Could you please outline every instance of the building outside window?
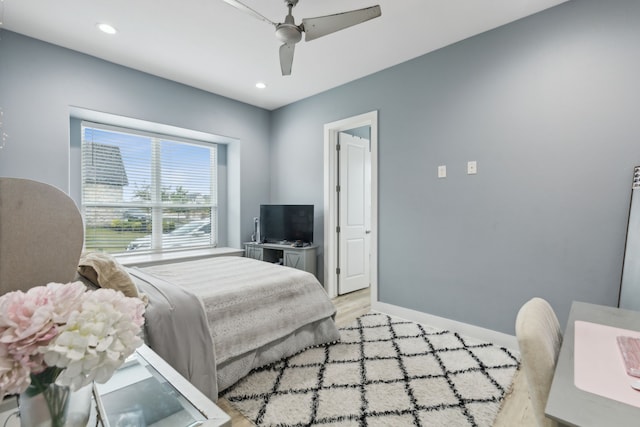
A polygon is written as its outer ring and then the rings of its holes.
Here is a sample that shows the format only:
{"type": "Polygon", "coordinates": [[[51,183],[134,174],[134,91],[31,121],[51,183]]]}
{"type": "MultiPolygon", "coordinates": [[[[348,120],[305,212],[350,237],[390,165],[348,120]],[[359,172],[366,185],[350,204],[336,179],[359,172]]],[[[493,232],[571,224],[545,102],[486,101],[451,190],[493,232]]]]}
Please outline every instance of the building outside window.
{"type": "Polygon", "coordinates": [[[85,248],[113,253],[134,252],[156,252],[217,246],[217,146],[211,143],[188,140],[87,122],[82,123],[82,211],[85,223],[85,248]]]}

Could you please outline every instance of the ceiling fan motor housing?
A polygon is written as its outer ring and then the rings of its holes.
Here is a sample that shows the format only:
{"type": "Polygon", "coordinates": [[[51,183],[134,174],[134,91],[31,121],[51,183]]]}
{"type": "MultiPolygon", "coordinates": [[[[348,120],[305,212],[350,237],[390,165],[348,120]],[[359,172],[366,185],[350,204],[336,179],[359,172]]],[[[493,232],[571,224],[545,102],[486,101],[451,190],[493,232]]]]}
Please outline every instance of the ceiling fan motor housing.
{"type": "Polygon", "coordinates": [[[276,36],[281,42],[290,44],[294,44],[300,41],[302,37],[302,32],[299,27],[295,25],[295,22],[293,17],[290,12],[285,18],[284,23],[278,24],[276,27],[276,36]]]}
{"type": "Polygon", "coordinates": [[[284,43],[294,44],[300,41],[302,37],[301,31],[297,26],[284,23],[278,25],[276,29],[276,37],[284,43]]]}

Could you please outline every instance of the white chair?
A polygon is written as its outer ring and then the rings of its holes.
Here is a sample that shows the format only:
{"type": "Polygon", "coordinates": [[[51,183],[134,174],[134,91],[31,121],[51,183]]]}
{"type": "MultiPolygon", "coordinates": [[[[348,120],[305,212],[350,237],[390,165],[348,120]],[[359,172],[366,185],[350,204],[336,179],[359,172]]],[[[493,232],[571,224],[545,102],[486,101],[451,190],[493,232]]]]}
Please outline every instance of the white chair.
{"type": "Polygon", "coordinates": [[[0,177],[0,295],[15,290],[23,290],[53,282],[66,283],[74,279],[83,244],[84,231],[81,214],[72,199],[60,190],[47,184],[25,179],[0,177]]]}
{"type": "Polygon", "coordinates": [[[562,334],[558,320],[552,308],[546,300],[539,298],[533,298],[523,305],[519,311],[516,320],[516,335],[520,349],[522,366],[527,380],[530,397],[538,427],[556,427],[557,423],[545,417],[545,409],[562,340],[562,334]]]}

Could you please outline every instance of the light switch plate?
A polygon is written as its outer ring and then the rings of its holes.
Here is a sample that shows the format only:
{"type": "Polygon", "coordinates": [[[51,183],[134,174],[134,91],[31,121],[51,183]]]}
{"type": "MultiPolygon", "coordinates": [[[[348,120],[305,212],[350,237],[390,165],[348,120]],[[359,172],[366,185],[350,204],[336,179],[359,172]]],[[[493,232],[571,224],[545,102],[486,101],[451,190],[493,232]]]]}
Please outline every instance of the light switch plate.
{"type": "Polygon", "coordinates": [[[475,161],[469,161],[467,164],[467,174],[477,174],[477,162],[475,161]]]}
{"type": "Polygon", "coordinates": [[[439,166],[438,167],[438,178],[446,178],[446,165],[441,165],[439,166]]]}

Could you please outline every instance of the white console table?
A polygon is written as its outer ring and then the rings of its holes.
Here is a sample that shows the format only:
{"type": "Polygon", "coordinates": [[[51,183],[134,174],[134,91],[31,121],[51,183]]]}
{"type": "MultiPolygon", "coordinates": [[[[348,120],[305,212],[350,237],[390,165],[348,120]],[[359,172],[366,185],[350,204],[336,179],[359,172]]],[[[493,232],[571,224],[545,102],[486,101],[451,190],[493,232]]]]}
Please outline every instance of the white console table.
{"type": "Polygon", "coordinates": [[[316,275],[316,271],[317,245],[313,245],[301,247],[295,247],[290,245],[282,244],[248,242],[244,244],[245,246],[245,255],[246,257],[272,263],[281,263],[282,265],[306,271],[316,275]]]}

